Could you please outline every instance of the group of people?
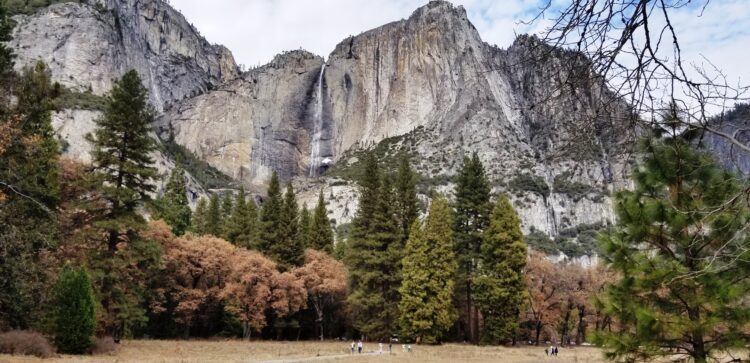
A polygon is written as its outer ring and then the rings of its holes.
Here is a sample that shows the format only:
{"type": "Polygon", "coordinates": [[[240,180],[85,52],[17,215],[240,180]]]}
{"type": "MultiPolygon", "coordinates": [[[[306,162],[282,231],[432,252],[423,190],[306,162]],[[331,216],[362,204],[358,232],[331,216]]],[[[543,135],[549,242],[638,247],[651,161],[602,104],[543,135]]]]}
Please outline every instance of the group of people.
{"type": "Polygon", "coordinates": [[[549,356],[550,355],[557,356],[558,354],[558,348],[555,344],[555,346],[550,346],[549,348],[545,348],[545,354],[549,356]]]}
{"type": "MultiPolygon", "coordinates": [[[[363,343],[361,339],[356,342],[352,340],[350,347],[351,355],[355,354],[355,348],[358,354],[363,353],[363,343]]],[[[389,354],[393,354],[393,346],[394,342],[398,343],[398,339],[394,337],[391,337],[388,346],[388,350],[389,354]]],[[[410,344],[402,344],[402,348],[404,352],[408,352],[410,353],[412,349],[410,344]]],[[[384,347],[383,343],[379,343],[379,348],[378,353],[381,354],[384,352],[384,347]]]]}

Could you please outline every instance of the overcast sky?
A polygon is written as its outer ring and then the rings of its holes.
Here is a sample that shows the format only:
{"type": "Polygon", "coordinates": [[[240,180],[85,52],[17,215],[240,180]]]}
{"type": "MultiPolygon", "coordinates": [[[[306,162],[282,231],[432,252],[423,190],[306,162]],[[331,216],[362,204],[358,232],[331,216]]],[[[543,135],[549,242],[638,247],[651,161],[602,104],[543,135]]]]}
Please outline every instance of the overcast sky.
{"type": "MultiPolygon", "coordinates": [[[[389,22],[407,18],[417,7],[427,4],[427,0],[170,0],[171,4],[185,15],[209,41],[227,46],[233,53],[238,64],[244,64],[248,67],[265,64],[282,51],[302,48],[325,57],[345,38],[389,22]]],[[[675,15],[675,26],[681,37],[681,45],[686,59],[695,63],[704,62],[704,56],[725,72],[730,79],[747,85],[750,75],[750,0],[713,0],[703,11],[702,6],[685,7],[675,15]]],[[[453,0],[454,5],[463,5],[484,41],[505,48],[511,43],[516,33],[540,32],[544,24],[538,22],[531,27],[518,23],[538,12],[539,0],[453,0]]],[[[696,0],[702,5],[704,0],[696,0]]]]}

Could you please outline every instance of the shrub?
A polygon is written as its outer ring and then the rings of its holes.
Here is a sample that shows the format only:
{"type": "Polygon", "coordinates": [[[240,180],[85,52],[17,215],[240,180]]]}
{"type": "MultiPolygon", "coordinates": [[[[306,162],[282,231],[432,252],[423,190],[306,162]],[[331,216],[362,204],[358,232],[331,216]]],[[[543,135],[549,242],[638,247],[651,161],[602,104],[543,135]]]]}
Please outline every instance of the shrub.
{"type": "Polygon", "coordinates": [[[95,304],[92,285],[88,276],[83,268],[76,268],[66,265],[62,271],[53,291],[55,302],[53,314],[53,329],[55,337],[55,342],[60,352],[71,354],[86,354],[92,346],[92,340],[96,323],[95,316],[95,304]]]}
{"type": "Polygon", "coordinates": [[[590,185],[571,180],[573,173],[567,171],[554,177],[553,187],[556,193],[565,194],[570,198],[577,202],[588,195],[593,194],[597,196],[601,194],[601,190],[590,185]]]}
{"type": "Polygon", "coordinates": [[[545,233],[536,229],[532,227],[529,233],[524,238],[524,242],[534,250],[542,252],[546,254],[557,254],[559,250],[552,239],[545,233]]]}
{"type": "Polygon", "coordinates": [[[54,355],[55,349],[44,336],[37,332],[21,330],[15,330],[0,334],[0,353],[4,354],[19,355],[30,355],[42,358],[48,358],[54,355]]]}
{"type": "Polygon", "coordinates": [[[509,187],[514,190],[519,191],[526,191],[535,193],[545,198],[549,197],[550,191],[549,185],[546,182],[542,177],[535,175],[526,173],[518,175],[509,182],[509,187]]]}

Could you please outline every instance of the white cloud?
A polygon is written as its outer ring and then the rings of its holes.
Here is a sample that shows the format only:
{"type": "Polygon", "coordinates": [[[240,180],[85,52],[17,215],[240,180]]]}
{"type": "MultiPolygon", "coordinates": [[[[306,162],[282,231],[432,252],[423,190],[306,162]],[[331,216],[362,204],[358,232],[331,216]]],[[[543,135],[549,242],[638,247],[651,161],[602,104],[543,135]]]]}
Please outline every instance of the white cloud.
{"type": "MultiPolygon", "coordinates": [[[[426,0],[171,0],[172,5],[183,13],[209,41],[227,46],[234,54],[237,62],[250,66],[265,64],[282,51],[302,48],[326,57],[338,43],[350,35],[355,35],[372,28],[408,17],[415,9],[427,3],[426,0]]],[[[750,79],[750,68],[745,64],[750,57],[750,8],[745,0],[712,1],[703,12],[700,4],[679,10],[675,16],[675,26],[680,35],[685,58],[688,62],[703,63],[703,55],[735,81],[741,78],[747,83],[750,79]]],[[[519,22],[531,18],[539,10],[540,0],[455,0],[453,4],[465,6],[470,19],[486,42],[507,48],[517,33],[542,32],[546,23],[538,21],[530,26],[519,22]]],[[[555,0],[555,5],[564,4],[565,0],[555,0]]]]}

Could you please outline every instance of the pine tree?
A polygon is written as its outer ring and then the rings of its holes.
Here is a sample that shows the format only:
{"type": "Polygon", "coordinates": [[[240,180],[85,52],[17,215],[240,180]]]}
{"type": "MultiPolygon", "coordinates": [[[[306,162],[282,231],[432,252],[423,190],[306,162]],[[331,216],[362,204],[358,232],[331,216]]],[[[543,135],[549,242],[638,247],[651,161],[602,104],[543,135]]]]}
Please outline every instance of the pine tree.
{"type": "Polygon", "coordinates": [[[503,195],[498,198],[491,215],[489,227],[484,231],[481,249],[480,262],[473,291],[475,299],[484,320],[484,328],[482,332],[482,342],[489,344],[495,344],[500,342],[513,340],[518,324],[519,315],[526,296],[526,290],[522,272],[527,260],[527,247],[524,242],[520,224],[520,220],[507,197],[503,195]]]}
{"type": "Polygon", "coordinates": [[[276,172],[274,171],[270,180],[266,198],[263,202],[260,212],[259,224],[260,230],[258,240],[258,245],[254,248],[267,256],[271,256],[271,249],[274,244],[278,242],[281,236],[280,232],[281,228],[281,215],[283,208],[283,203],[278,176],[276,172]]]}
{"type": "Polygon", "coordinates": [[[221,204],[220,217],[220,229],[221,231],[219,237],[224,239],[228,239],[227,233],[230,226],[231,221],[230,219],[234,208],[233,203],[233,198],[231,193],[225,193],[222,198],[221,204]]]}
{"type": "Polygon", "coordinates": [[[219,238],[222,234],[222,215],[219,196],[215,193],[210,196],[207,213],[206,220],[204,227],[204,233],[212,235],[219,238]]]}
{"type": "Polygon", "coordinates": [[[312,248],[310,242],[312,227],[312,217],[306,203],[304,203],[299,212],[298,235],[298,244],[307,248],[312,248]]]}
{"type": "Polygon", "coordinates": [[[251,200],[249,204],[243,187],[236,196],[231,215],[225,225],[226,231],[226,236],[228,240],[236,245],[250,249],[257,233],[257,223],[253,220],[258,217],[255,208],[255,204],[251,200]]]}
{"type": "Polygon", "coordinates": [[[55,344],[61,353],[72,354],[83,354],[88,353],[93,344],[93,339],[96,327],[95,304],[93,289],[89,278],[84,268],[73,268],[66,265],[61,273],[53,291],[54,299],[52,318],[55,344]]]}
{"type": "Polygon", "coordinates": [[[352,221],[353,227],[352,233],[354,236],[366,234],[369,229],[377,202],[380,189],[381,177],[381,173],[376,159],[370,152],[365,156],[364,165],[364,174],[361,178],[359,192],[360,192],[359,205],[356,218],[352,221]]]}
{"type": "Polygon", "coordinates": [[[116,251],[122,232],[136,230],[145,222],[135,210],[143,202],[149,200],[149,196],[156,188],[150,181],[157,175],[150,153],[155,150],[155,141],[149,136],[153,114],[148,104],[148,94],[136,72],[131,70],[115,83],[108,97],[103,116],[95,122],[97,126],[93,134],[86,135],[93,146],[92,157],[94,167],[101,179],[100,192],[110,205],[105,221],[102,225],[108,232],[107,247],[112,254],[116,251]]]}
{"type": "Polygon", "coordinates": [[[323,194],[323,190],[321,190],[319,195],[318,202],[314,211],[309,240],[309,247],[315,249],[331,254],[333,251],[333,233],[327,211],[323,194]]]}
{"type": "Polygon", "coordinates": [[[458,262],[458,273],[456,281],[458,299],[465,314],[462,318],[462,328],[466,340],[476,342],[479,334],[479,321],[477,308],[473,301],[472,282],[475,275],[476,263],[480,260],[482,240],[482,233],[489,223],[490,207],[490,194],[491,190],[483,166],[475,152],[471,158],[466,157],[456,179],[455,203],[455,217],[454,224],[456,257],[458,262]]]}
{"type": "Polygon", "coordinates": [[[246,215],[247,221],[247,229],[248,233],[239,236],[237,242],[240,245],[250,249],[257,245],[260,231],[259,213],[257,205],[252,195],[246,203],[246,207],[247,211],[246,215]]]}
{"type": "Polygon", "coordinates": [[[201,235],[206,234],[208,214],[208,203],[205,197],[200,197],[197,203],[195,211],[192,216],[191,221],[192,228],[191,229],[195,234],[201,235]]]}
{"type": "Polygon", "coordinates": [[[744,179],[717,166],[709,155],[696,151],[689,140],[684,139],[675,131],[686,123],[676,121],[677,110],[666,117],[666,126],[674,126],[670,134],[660,139],[658,134],[642,142],[640,166],[634,169],[635,190],[618,192],[614,203],[618,218],[616,227],[601,238],[604,261],[620,275],[620,280],[609,286],[601,302],[606,312],[621,324],[621,330],[601,333],[598,340],[604,346],[607,358],[625,361],[644,361],[664,358],[706,362],[710,357],[727,356],[733,352],[746,351],[750,321],[750,308],[747,298],[750,289],[747,223],[750,217],[746,196],[747,185],[744,179]]]}
{"type": "Polygon", "coordinates": [[[179,235],[184,234],[191,224],[191,212],[187,196],[187,190],[185,174],[182,168],[176,166],[172,171],[163,196],[155,200],[156,212],[155,218],[162,219],[170,225],[174,234],[179,235]]]}
{"type": "Polygon", "coordinates": [[[107,209],[95,226],[102,229],[107,236],[104,253],[90,264],[97,277],[98,294],[106,316],[106,331],[117,339],[136,325],[143,323],[146,319],[143,303],[144,287],[133,283],[134,275],[129,274],[133,266],[138,266],[137,270],[145,273],[153,268],[158,258],[157,248],[152,242],[140,239],[137,231],[145,226],[144,218],[137,211],[138,207],[150,200],[149,196],[156,188],[150,181],[157,175],[150,153],[155,150],[155,141],[149,135],[153,113],[148,104],[148,95],[137,73],[132,69],[115,83],[109,95],[102,117],[96,121],[97,129],[86,138],[93,144],[92,161],[99,182],[98,191],[107,204],[107,209]]]}
{"type": "Polygon", "coordinates": [[[436,194],[433,198],[423,231],[420,221],[413,222],[406,245],[403,261],[402,284],[400,289],[401,299],[399,303],[400,323],[403,335],[416,338],[420,342],[430,344],[438,343],[443,335],[454,323],[457,315],[453,305],[454,280],[457,267],[454,253],[452,225],[452,212],[445,197],[436,194]]]}
{"type": "MultiPolygon", "coordinates": [[[[379,183],[365,177],[361,197],[374,196],[375,205],[367,207],[360,202],[360,211],[354,221],[355,229],[347,250],[347,262],[350,267],[350,291],[349,302],[351,306],[354,326],[369,338],[385,339],[397,330],[400,277],[403,242],[400,228],[393,203],[393,190],[390,179],[384,176],[379,183]],[[365,213],[372,213],[369,222],[358,220],[365,217],[365,213]],[[363,225],[369,228],[363,230],[363,225]],[[378,188],[373,190],[367,188],[378,188]]],[[[379,174],[377,167],[375,167],[370,176],[379,174]]]]}
{"type": "Polygon", "coordinates": [[[281,210],[279,222],[279,239],[270,247],[270,255],[274,260],[278,262],[281,270],[288,270],[296,266],[301,266],[304,261],[304,252],[305,246],[300,244],[298,236],[298,207],[292,184],[288,183],[281,210]]]}
{"type": "Polygon", "coordinates": [[[401,160],[396,178],[396,205],[399,221],[402,228],[402,235],[406,238],[408,235],[410,227],[417,218],[419,214],[419,208],[416,187],[417,176],[410,166],[408,157],[404,156],[401,160]]]}
{"type": "MultiPolygon", "coordinates": [[[[3,90],[15,95],[17,100],[15,110],[0,106],[3,116],[0,120],[0,133],[5,132],[11,133],[0,158],[0,311],[5,324],[21,329],[28,328],[33,319],[32,310],[37,303],[38,295],[43,288],[44,276],[36,262],[41,249],[54,247],[59,237],[55,213],[60,197],[60,189],[58,181],[58,163],[59,149],[51,123],[52,98],[56,95],[46,66],[40,60],[34,68],[26,67],[15,85],[15,94],[11,89],[3,90]]],[[[4,66],[6,51],[4,44],[0,48],[0,66],[4,66]]],[[[0,19],[0,39],[3,35],[4,20],[0,19]]],[[[0,69],[0,79],[6,70],[0,69]]],[[[0,140],[8,136],[0,134],[0,140]]]]}

